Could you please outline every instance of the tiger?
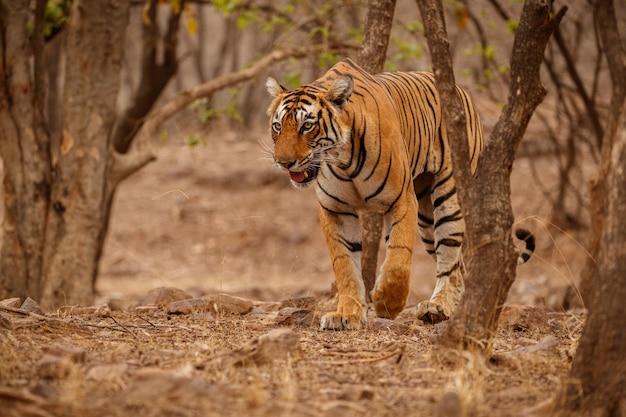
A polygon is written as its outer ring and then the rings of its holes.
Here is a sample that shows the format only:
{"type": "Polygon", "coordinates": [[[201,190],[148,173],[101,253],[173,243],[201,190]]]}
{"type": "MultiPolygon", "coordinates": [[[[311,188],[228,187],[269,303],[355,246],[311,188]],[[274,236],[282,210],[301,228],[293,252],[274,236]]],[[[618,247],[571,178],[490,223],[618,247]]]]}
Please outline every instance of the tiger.
{"type": "MultiPolygon", "coordinates": [[[[426,72],[384,72],[372,75],[347,58],[338,62],[316,81],[293,90],[284,87],[273,77],[268,77],[265,86],[272,100],[268,110],[274,162],[289,175],[291,182],[297,189],[315,185],[320,222],[329,251],[337,287],[337,309],[322,316],[319,327],[323,330],[355,330],[367,325],[367,309],[365,288],[361,273],[362,238],[359,216],[366,211],[383,213],[386,253],[370,296],[378,317],[393,319],[404,309],[410,290],[411,262],[415,240],[418,232],[427,252],[436,260],[436,283],[432,296],[417,305],[417,318],[425,322],[436,323],[450,318],[464,290],[462,253],[465,225],[457,195],[446,128],[433,74],[426,72]]],[[[465,111],[471,171],[475,173],[484,142],[482,124],[475,108],[467,93],[457,86],[456,90],[465,111]]],[[[531,234],[519,232],[528,246],[519,261],[526,261],[532,251],[531,234]]]]}

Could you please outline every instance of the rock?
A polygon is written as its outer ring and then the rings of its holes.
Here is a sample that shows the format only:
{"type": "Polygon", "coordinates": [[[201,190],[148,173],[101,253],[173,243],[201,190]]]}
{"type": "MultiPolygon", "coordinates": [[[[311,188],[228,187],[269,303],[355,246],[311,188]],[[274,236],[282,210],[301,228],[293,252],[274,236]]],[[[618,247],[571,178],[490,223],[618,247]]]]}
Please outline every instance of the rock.
{"type": "Polygon", "coordinates": [[[238,350],[234,351],[231,358],[234,366],[244,366],[254,364],[259,366],[271,363],[277,360],[298,359],[302,356],[302,352],[300,344],[300,338],[292,329],[286,328],[281,328],[272,330],[258,338],[252,340],[238,350]]]}
{"type": "Polygon", "coordinates": [[[312,326],[314,323],[315,316],[313,311],[306,309],[299,308],[293,307],[285,307],[280,310],[275,320],[275,323],[285,326],[293,325],[306,326],[312,326]]]}
{"type": "Polygon", "coordinates": [[[436,406],[434,415],[437,417],[462,417],[468,415],[465,411],[463,406],[463,402],[458,392],[452,391],[447,391],[436,406]]]}
{"type": "Polygon", "coordinates": [[[120,378],[126,374],[129,368],[127,364],[123,363],[119,363],[117,364],[111,364],[97,365],[89,369],[86,374],[86,379],[97,381],[113,381],[120,378]]]}
{"type": "Polygon", "coordinates": [[[36,301],[29,297],[28,296],[21,306],[20,309],[26,311],[37,314],[43,315],[44,313],[40,306],[39,305],[36,301]]]}
{"type": "Polygon", "coordinates": [[[40,378],[53,379],[66,379],[71,375],[74,369],[74,366],[69,358],[46,354],[39,360],[37,373],[40,378]]]}
{"type": "Polygon", "coordinates": [[[12,330],[14,326],[13,325],[11,316],[1,311],[0,312],[0,328],[4,328],[7,329],[12,330]]]}
{"type": "Polygon", "coordinates": [[[548,317],[545,310],[537,307],[513,305],[505,305],[501,312],[498,325],[500,327],[518,331],[523,330],[535,330],[545,328],[548,323],[548,317]]]}
{"type": "Polygon", "coordinates": [[[551,351],[553,347],[558,346],[558,340],[552,335],[547,335],[535,344],[527,346],[522,347],[515,350],[514,352],[533,353],[542,353],[551,351]]]}
{"type": "Polygon", "coordinates": [[[372,321],[373,327],[376,329],[384,329],[391,330],[395,332],[399,332],[404,333],[408,332],[410,328],[410,325],[392,320],[378,317],[375,317],[372,321]]]}
{"type": "Polygon", "coordinates": [[[366,386],[353,385],[348,387],[337,396],[339,400],[351,401],[355,401],[370,400],[374,398],[375,394],[374,388],[370,386],[364,385],[366,386]]]}
{"type": "Polygon", "coordinates": [[[154,305],[162,307],[169,304],[173,302],[191,299],[194,298],[192,295],[185,291],[174,287],[160,287],[152,289],[148,292],[142,301],[142,304],[147,305],[154,305]]]}
{"type": "Polygon", "coordinates": [[[244,315],[250,313],[254,306],[253,302],[250,300],[221,293],[204,297],[202,298],[208,300],[211,313],[215,316],[224,315],[244,315]]]}
{"type": "Polygon", "coordinates": [[[21,299],[17,297],[13,297],[15,298],[11,298],[5,299],[0,301],[0,306],[4,307],[13,308],[17,309],[21,307],[22,303],[21,299]]]}
{"type": "Polygon", "coordinates": [[[159,311],[159,307],[156,305],[141,305],[134,308],[135,313],[142,315],[153,315],[159,311]]]}
{"type": "Polygon", "coordinates": [[[312,310],[317,304],[317,299],[312,296],[303,296],[299,297],[295,297],[283,300],[281,300],[280,305],[280,309],[291,307],[301,309],[312,310]]]}
{"type": "Polygon", "coordinates": [[[66,358],[70,359],[74,363],[84,363],[86,359],[86,350],[81,348],[71,346],[53,345],[46,345],[48,346],[43,346],[42,351],[46,354],[58,357],[66,358]]]}
{"type": "Polygon", "coordinates": [[[111,314],[111,310],[107,304],[103,304],[101,305],[84,307],[80,306],[75,306],[62,308],[61,310],[63,313],[75,316],[90,315],[100,317],[109,317],[111,314]]]}
{"type": "Polygon", "coordinates": [[[169,303],[166,307],[166,312],[169,314],[190,314],[196,312],[205,312],[210,311],[211,301],[203,298],[199,298],[197,299],[189,299],[177,301],[169,303]]]}

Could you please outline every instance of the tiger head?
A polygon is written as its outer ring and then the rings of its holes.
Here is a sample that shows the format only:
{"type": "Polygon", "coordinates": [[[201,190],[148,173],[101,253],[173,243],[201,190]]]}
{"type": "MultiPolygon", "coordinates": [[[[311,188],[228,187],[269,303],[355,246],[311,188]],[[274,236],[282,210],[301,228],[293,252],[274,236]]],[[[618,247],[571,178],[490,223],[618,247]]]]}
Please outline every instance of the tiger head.
{"type": "Polygon", "coordinates": [[[340,150],[350,139],[350,124],[346,121],[345,106],[354,89],[353,78],[349,75],[341,75],[327,88],[314,84],[306,85],[291,91],[284,88],[272,77],[267,78],[266,87],[269,93],[274,99],[268,110],[270,118],[270,130],[273,140],[273,159],[282,168],[288,171],[292,184],[299,187],[309,185],[316,179],[322,163],[339,163],[340,150]]]}

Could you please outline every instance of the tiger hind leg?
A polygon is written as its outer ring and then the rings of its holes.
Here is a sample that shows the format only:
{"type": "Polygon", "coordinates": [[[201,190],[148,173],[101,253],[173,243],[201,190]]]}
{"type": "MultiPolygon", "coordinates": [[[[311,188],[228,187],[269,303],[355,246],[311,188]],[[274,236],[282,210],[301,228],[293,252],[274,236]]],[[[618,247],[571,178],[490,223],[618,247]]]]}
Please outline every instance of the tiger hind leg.
{"type": "Polygon", "coordinates": [[[446,170],[438,175],[416,179],[414,186],[419,203],[418,227],[426,249],[430,254],[434,254],[437,262],[437,279],[435,288],[431,298],[418,304],[417,313],[418,319],[427,322],[436,323],[450,318],[456,307],[464,290],[463,273],[461,250],[464,234],[464,223],[461,210],[458,202],[454,181],[450,170],[446,170]],[[433,183],[428,183],[429,178],[433,183]]]}

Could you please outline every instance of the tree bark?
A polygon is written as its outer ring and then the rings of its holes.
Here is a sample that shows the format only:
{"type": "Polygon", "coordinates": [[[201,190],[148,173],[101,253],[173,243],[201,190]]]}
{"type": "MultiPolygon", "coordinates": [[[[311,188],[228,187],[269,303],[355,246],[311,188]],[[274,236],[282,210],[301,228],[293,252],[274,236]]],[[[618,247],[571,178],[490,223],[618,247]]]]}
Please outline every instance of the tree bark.
{"type": "Polygon", "coordinates": [[[513,217],[510,201],[510,173],[517,148],[536,106],[544,99],[545,90],[540,81],[539,70],[547,41],[565,14],[566,6],[554,15],[548,3],[537,0],[526,0],[516,32],[511,60],[511,85],[508,101],[481,155],[474,180],[470,174],[466,143],[464,137],[463,115],[450,104],[457,101],[453,74],[441,3],[436,0],[418,0],[433,61],[437,85],[442,101],[454,166],[454,175],[466,224],[466,230],[464,254],[467,258],[466,290],[457,309],[443,333],[441,343],[450,347],[489,352],[500,312],[515,277],[517,252],[511,237],[513,217]]]}
{"type": "Polygon", "coordinates": [[[606,182],[606,190],[604,202],[602,235],[599,255],[596,266],[589,301],[589,313],[569,375],[563,391],[564,401],[560,403],[562,416],[579,416],[606,417],[626,415],[626,334],[623,330],[626,325],[626,318],[624,314],[623,301],[626,297],[626,223],[623,218],[626,208],[626,108],[621,113],[618,131],[607,162],[609,167],[606,182]]]}
{"type": "Polygon", "coordinates": [[[49,309],[65,304],[86,304],[92,301],[94,280],[106,230],[102,221],[115,184],[110,181],[115,153],[110,145],[110,134],[113,123],[129,4],[123,0],[74,1],[66,39],[67,57],[65,91],[62,109],[63,129],[58,155],[53,158],[47,127],[43,118],[46,93],[44,78],[43,51],[43,22],[46,0],[38,0],[34,18],[34,30],[29,34],[30,1],[4,2],[2,11],[3,85],[4,93],[0,102],[0,144],[5,170],[5,212],[2,254],[0,261],[0,296],[32,297],[39,300],[42,307],[49,309]]]}
{"type": "MultiPolygon", "coordinates": [[[[368,5],[368,13],[365,26],[363,42],[357,56],[357,63],[368,72],[375,74],[383,71],[390,34],[392,26],[396,0],[369,0],[368,5]]],[[[377,269],[378,253],[382,234],[383,222],[383,213],[373,212],[360,212],[359,216],[362,232],[362,254],[361,261],[362,277],[364,282],[367,300],[370,300],[370,294],[375,284],[377,269]]]]}
{"type": "Polygon", "coordinates": [[[54,168],[54,181],[51,188],[51,209],[48,213],[44,249],[44,269],[41,303],[44,308],[54,308],[64,304],[83,304],[92,302],[95,279],[106,230],[104,221],[115,185],[109,181],[112,172],[114,151],[110,141],[113,124],[115,120],[115,105],[120,83],[120,74],[123,57],[123,48],[129,9],[128,2],[121,0],[99,0],[99,4],[77,1],[73,2],[66,43],[67,57],[63,123],[64,127],[58,162],[54,168]]]}
{"type": "MultiPolygon", "coordinates": [[[[594,275],[596,267],[595,263],[598,256],[603,227],[602,221],[605,190],[613,139],[616,134],[618,121],[626,99],[626,65],[624,61],[626,54],[618,29],[613,0],[596,0],[594,4],[594,15],[611,76],[612,90],[609,118],[601,142],[601,160],[599,169],[594,178],[590,181],[590,210],[591,218],[589,232],[589,252],[592,256],[587,259],[580,276],[579,292],[584,305],[588,305],[594,275]]],[[[573,305],[575,300],[570,291],[566,296],[566,302],[573,305]]]]}
{"type": "MultiPolygon", "coordinates": [[[[23,51],[41,51],[43,42],[43,31],[33,33],[31,43],[26,29],[30,20],[30,1],[26,0],[3,2],[0,8],[2,62],[0,66],[0,78],[3,90],[0,96],[0,149],[4,165],[4,198],[5,210],[3,226],[3,242],[0,261],[0,298],[12,294],[23,296],[28,294],[39,295],[41,290],[40,279],[42,271],[42,255],[52,175],[49,163],[49,137],[43,125],[43,95],[39,95],[41,75],[37,71],[41,69],[41,57],[35,59],[35,69],[31,67],[31,56],[23,51]]],[[[46,1],[38,1],[35,28],[40,28],[43,23],[43,11],[46,1]]]]}

